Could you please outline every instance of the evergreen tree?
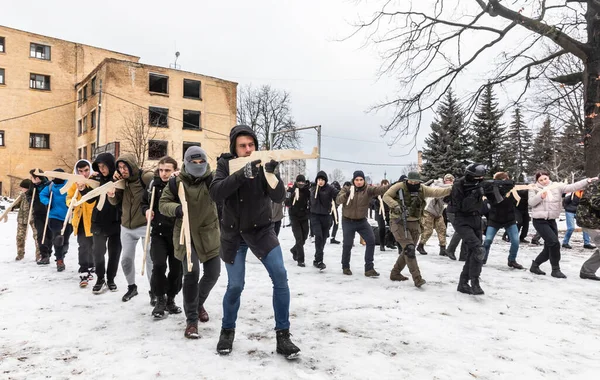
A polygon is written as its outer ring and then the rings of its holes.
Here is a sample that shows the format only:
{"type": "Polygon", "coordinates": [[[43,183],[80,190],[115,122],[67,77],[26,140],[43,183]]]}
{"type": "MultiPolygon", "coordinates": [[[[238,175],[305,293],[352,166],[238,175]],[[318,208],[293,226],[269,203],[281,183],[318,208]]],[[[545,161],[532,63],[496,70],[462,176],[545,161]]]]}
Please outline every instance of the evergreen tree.
{"type": "Polygon", "coordinates": [[[519,108],[516,108],[513,115],[513,119],[506,131],[506,137],[503,152],[503,163],[505,170],[511,174],[511,177],[517,181],[524,181],[525,172],[527,171],[527,163],[531,154],[531,146],[532,134],[524,122],[519,108]]]}
{"type": "Polygon", "coordinates": [[[437,178],[442,177],[447,173],[451,173],[455,175],[462,175],[465,165],[464,161],[466,157],[465,151],[468,145],[465,143],[466,135],[464,128],[463,114],[452,91],[450,89],[439,106],[436,119],[431,126],[432,131],[429,136],[425,139],[425,146],[423,150],[423,158],[426,162],[423,165],[422,171],[423,175],[429,178],[437,178]]]}
{"type": "Polygon", "coordinates": [[[552,126],[549,118],[547,118],[542,127],[538,132],[535,138],[531,151],[528,167],[529,172],[533,175],[538,170],[546,170],[550,173],[553,180],[558,181],[562,179],[561,172],[561,168],[562,164],[557,153],[557,144],[556,131],[552,126]]]}
{"type": "Polygon", "coordinates": [[[504,127],[501,122],[502,114],[498,109],[498,104],[491,85],[487,85],[484,92],[482,93],[478,110],[475,114],[475,119],[472,124],[473,142],[472,159],[476,162],[487,165],[492,174],[502,169],[500,161],[503,147],[504,127]]]}
{"type": "Polygon", "coordinates": [[[581,131],[572,119],[564,128],[558,139],[557,150],[558,156],[561,163],[561,178],[566,178],[570,181],[580,179],[584,174],[584,165],[585,161],[583,143],[583,137],[581,131]]]}

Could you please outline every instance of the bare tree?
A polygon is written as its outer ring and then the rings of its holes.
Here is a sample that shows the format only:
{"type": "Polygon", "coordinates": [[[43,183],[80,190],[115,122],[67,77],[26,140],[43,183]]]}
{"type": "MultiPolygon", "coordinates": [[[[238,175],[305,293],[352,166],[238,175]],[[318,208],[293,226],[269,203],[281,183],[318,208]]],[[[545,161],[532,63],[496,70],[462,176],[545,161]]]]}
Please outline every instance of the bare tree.
{"type": "Polygon", "coordinates": [[[239,89],[238,94],[238,102],[237,117],[238,123],[250,126],[256,133],[259,141],[260,149],[294,149],[300,146],[301,137],[295,129],[295,123],[291,114],[291,101],[289,93],[285,91],[274,89],[270,86],[266,85],[256,88],[249,85],[239,89]],[[271,147],[271,133],[281,131],[290,131],[283,133],[279,133],[274,136],[273,143],[273,147],[271,147]]]}
{"type": "Polygon", "coordinates": [[[345,176],[342,170],[338,168],[334,168],[329,177],[330,182],[332,182],[336,181],[339,183],[343,184],[345,181],[345,176]]]}
{"type": "Polygon", "coordinates": [[[600,172],[600,133],[596,127],[599,123],[600,89],[598,78],[600,69],[600,0],[515,0],[507,3],[497,0],[473,0],[467,1],[447,0],[410,0],[394,2],[388,0],[372,17],[358,23],[356,33],[365,32],[367,42],[377,45],[382,53],[381,74],[391,74],[398,78],[400,96],[375,106],[375,110],[392,107],[395,113],[390,122],[382,127],[384,133],[394,133],[396,141],[403,137],[411,137],[414,145],[424,112],[431,110],[449,88],[466,77],[468,70],[474,70],[478,64],[488,64],[489,57],[497,57],[489,71],[464,99],[464,109],[471,114],[477,98],[487,85],[515,86],[518,90],[514,105],[525,96],[534,81],[545,78],[549,65],[560,57],[569,55],[581,62],[584,71],[563,74],[551,79],[566,86],[582,84],[583,89],[586,171],[589,176],[600,172]]]}
{"type": "Polygon", "coordinates": [[[403,175],[408,175],[408,173],[413,172],[417,172],[419,171],[419,167],[418,163],[414,162],[411,162],[411,163],[403,167],[401,173],[403,175]]]}
{"type": "MultiPolygon", "coordinates": [[[[123,124],[120,133],[120,140],[123,145],[122,151],[134,154],[138,162],[139,168],[143,168],[151,148],[151,141],[155,141],[165,139],[164,134],[161,128],[149,126],[148,115],[138,108],[132,108],[126,113],[122,112],[123,124]]],[[[164,142],[166,143],[168,147],[168,142],[164,142]]]]}

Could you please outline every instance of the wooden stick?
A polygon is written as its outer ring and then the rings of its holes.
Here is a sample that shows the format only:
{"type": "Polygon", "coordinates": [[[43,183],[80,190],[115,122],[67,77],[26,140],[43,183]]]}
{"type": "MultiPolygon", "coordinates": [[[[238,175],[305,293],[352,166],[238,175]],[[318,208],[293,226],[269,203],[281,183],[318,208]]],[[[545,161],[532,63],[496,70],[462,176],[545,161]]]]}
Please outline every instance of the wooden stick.
{"type": "Polygon", "coordinates": [[[64,172],[50,171],[46,171],[42,172],[38,170],[36,170],[33,175],[54,178],[60,178],[68,182],[61,188],[60,193],[63,194],[67,192],[71,188],[73,184],[78,183],[84,183],[92,188],[96,188],[100,186],[100,182],[84,177],[83,175],[66,173],[64,172]]]}
{"type": "Polygon", "coordinates": [[[318,147],[314,147],[312,152],[309,155],[300,150],[277,150],[253,151],[250,156],[236,158],[229,161],[229,173],[232,174],[246,165],[246,163],[261,159],[263,166],[272,159],[279,162],[283,161],[301,159],[315,159],[319,157],[318,147]]]}
{"type": "Polygon", "coordinates": [[[354,198],[355,192],[355,187],[353,184],[350,189],[350,193],[348,197],[348,199],[346,205],[349,205],[350,201],[354,198]]]}
{"type": "Polygon", "coordinates": [[[73,196],[69,205],[68,211],[64,220],[62,229],[61,230],[61,235],[64,235],[66,228],[73,211],[74,205],[76,201],[76,199],[79,193],[78,188],[76,188],[73,196]]]}
{"type": "Polygon", "coordinates": [[[31,224],[33,207],[34,202],[37,188],[34,187],[33,189],[32,198],[30,204],[29,212],[28,216],[28,220],[27,224],[29,225],[31,224]]]}
{"type": "Polygon", "coordinates": [[[21,200],[23,193],[21,193],[9,207],[4,211],[0,217],[0,221],[4,220],[5,224],[8,220],[8,214],[21,200]]]}
{"type": "Polygon", "coordinates": [[[383,216],[385,215],[385,211],[382,198],[379,194],[378,198],[380,207],[379,208],[379,214],[383,216]]]}
{"type": "Polygon", "coordinates": [[[96,197],[100,197],[97,204],[97,209],[101,211],[106,199],[106,194],[109,190],[114,189],[125,189],[125,180],[119,180],[115,182],[109,182],[89,192],[79,199],[75,205],[78,206],[84,203],[88,200],[96,197]]]}
{"type": "Polygon", "coordinates": [[[48,206],[47,214],[45,222],[43,234],[42,239],[42,244],[44,244],[49,218],[49,216],[51,208],[53,193],[50,188],[50,194],[48,206]]]}
{"type": "Polygon", "coordinates": [[[188,206],[185,194],[185,190],[182,181],[179,185],[178,193],[182,207],[183,214],[182,223],[182,229],[184,232],[187,261],[188,273],[192,271],[193,265],[191,259],[192,249],[191,242],[191,234],[189,221],[188,206]]]}
{"type": "Polygon", "coordinates": [[[332,200],[332,209],[331,211],[333,215],[335,224],[339,224],[338,219],[337,213],[336,210],[336,205],[335,200],[332,200]]]}
{"type": "MultiPolygon", "coordinates": [[[[148,243],[150,239],[150,235],[151,225],[152,218],[148,218],[147,223],[145,237],[143,251],[143,258],[141,274],[143,277],[144,273],[144,269],[146,264],[147,253],[148,243]]],[[[156,188],[154,185],[152,188],[150,204],[150,211],[153,212],[153,208],[155,197],[155,192],[156,188]]]]}

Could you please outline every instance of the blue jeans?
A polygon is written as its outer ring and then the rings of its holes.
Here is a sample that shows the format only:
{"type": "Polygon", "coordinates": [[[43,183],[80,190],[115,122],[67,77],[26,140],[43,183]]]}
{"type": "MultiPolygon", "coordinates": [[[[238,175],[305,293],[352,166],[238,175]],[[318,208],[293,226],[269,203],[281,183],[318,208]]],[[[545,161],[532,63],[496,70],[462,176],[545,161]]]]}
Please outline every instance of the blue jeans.
{"type": "MultiPolygon", "coordinates": [[[[273,284],[273,306],[275,318],[275,330],[290,329],[289,316],[290,294],[286,270],[284,266],[281,247],[278,246],[273,249],[261,260],[268,272],[273,284]]],[[[227,329],[235,328],[238,312],[240,305],[240,299],[245,283],[245,272],[246,254],[249,247],[242,244],[238,250],[233,264],[225,263],[228,276],[228,283],[226,292],[223,299],[223,311],[222,328],[227,329]]]]}
{"type": "MultiPolygon", "coordinates": [[[[575,228],[575,218],[576,214],[574,213],[569,212],[565,212],[567,225],[567,230],[564,237],[562,245],[563,244],[568,244],[575,228]]],[[[590,244],[590,239],[589,235],[585,232],[583,232],[583,238],[585,246],[590,244]]]]}
{"type": "MultiPolygon", "coordinates": [[[[506,231],[509,237],[511,245],[509,251],[508,261],[515,261],[519,247],[519,233],[518,228],[516,224],[513,224],[505,228],[505,232],[506,231]]],[[[499,229],[488,225],[485,237],[484,246],[486,250],[486,254],[485,261],[487,261],[491,244],[499,229]]]]}

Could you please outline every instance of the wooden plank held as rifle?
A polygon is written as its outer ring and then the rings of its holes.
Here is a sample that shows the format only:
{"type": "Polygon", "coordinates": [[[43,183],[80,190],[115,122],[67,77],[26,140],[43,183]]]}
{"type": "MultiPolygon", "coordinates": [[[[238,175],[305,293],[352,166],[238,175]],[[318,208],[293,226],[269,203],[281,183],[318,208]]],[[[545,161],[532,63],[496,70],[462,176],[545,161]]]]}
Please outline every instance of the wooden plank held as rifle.
{"type": "Polygon", "coordinates": [[[277,162],[285,161],[303,159],[315,159],[319,157],[318,147],[314,147],[312,153],[307,154],[300,150],[276,150],[254,151],[248,157],[240,157],[230,160],[229,161],[229,173],[231,174],[243,168],[247,163],[258,160],[261,160],[261,164],[263,165],[272,160],[279,161],[277,162]]]}
{"type": "Polygon", "coordinates": [[[4,221],[6,223],[8,220],[8,213],[20,202],[23,195],[23,193],[21,193],[9,206],[0,216],[0,221],[4,221]]]}
{"type": "MultiPolygon", "coordinates": [[[[27,224],[29,225],[31,224],[33,207],[34,202],[36,194],[37,188],[34,187],[33,189],[32,198],[30,204],[30,205],[27,224]]],[[[33,227],[32,228],[33,230],[33,227]]]]}
{"type": "Polygon", "coordinates": [[[63,246],[64,244],[64,235],[67,225],[72,214],[74,205],[76,201],[76,199],[79,193],[78,188],[76,188],[76,189],[69,205],[69,207],[63,223],[63,227],[62,227],[60,235],[55,238],[54,244],[58,246],[63,246]]]}
{"type": "Polygon", "coordinates": [[[43,171],[36,170],[33,175],[54,178],[58,178],[67,181],[65,185],[60,189],[60,193],[64,194],[71,188],[73,184],[78,183],[84,183],[92,188],[96,188],[100,186],[100,184],[98,181],[87,178],[82,175],[55,171],[43,171]]]}
{"type": "Polygon", "coordinates": [[[383,215],[385,220],[385,210],[383,201],[381,195],[380,195],[377,197],[379,201],[379,213],[382,217],[383,215]]]}
{"type": "Polygon", "coordinates": [[[350,192],[347,201],[346,205],[349,205],[350,201],[354,198],[355,192],[355,187],[353,184],[350,189],[350,192]]]}
{"type": "MultiPolygon", "coordinates": [[[[146,263],[147,255],[147,251],[150,238],[151,224],[152,218],[149,218],[147,221],[144,244],[143,249],[143,257],[141,274],[143,277],[146,263]]],[[[154,185],[152,188],[150,204],[150,210],[152,214],[153,212],[154,203],[155,197],[155,192],[156,188],[154,185]]]]}
{"type": "Polygon", "coordinates": [[[109,182],[89,192],[82,197],[74,206],[78,206],[84,203],[88,200],[99,196],[99,199],[96,206],[98,210],[102,210],[103,207],[106,200],[106,194],[109,190],[114,189],[121,189],[121,190],[125,189],[125,180],[119,180],[115,182],[109,182]]]}
{"type": "Polygon", "coordinates": [[[45,240],[48,224],[50,211],[51,209],[52,200],[53,196],[53,192],[51,190],[49,200],[46,218],[44,228],[42,239],[42,244],[45,240]]]}
{"type": "Polygon", "coordinates": [[[181,203],[183,213],[182,224],[182,236],[180,236],[180,245],[181,243],[181,237],[183,237],[185,246],[186,247],[187,265],[188,273],[192,271],[193,265],[191,259],[192,251],[192,247],[191,234],[189,220],[188,206],[185,193],[185,190],[182,182],[180,182],[178,191],[178,195],[181,203]]]}
{"type": "Polygon", "coordinates": [[[338,219],[335,200],[332,200],[332,207],[331,211],[333,215],[335,224],[339,224],[338,219]]]}

